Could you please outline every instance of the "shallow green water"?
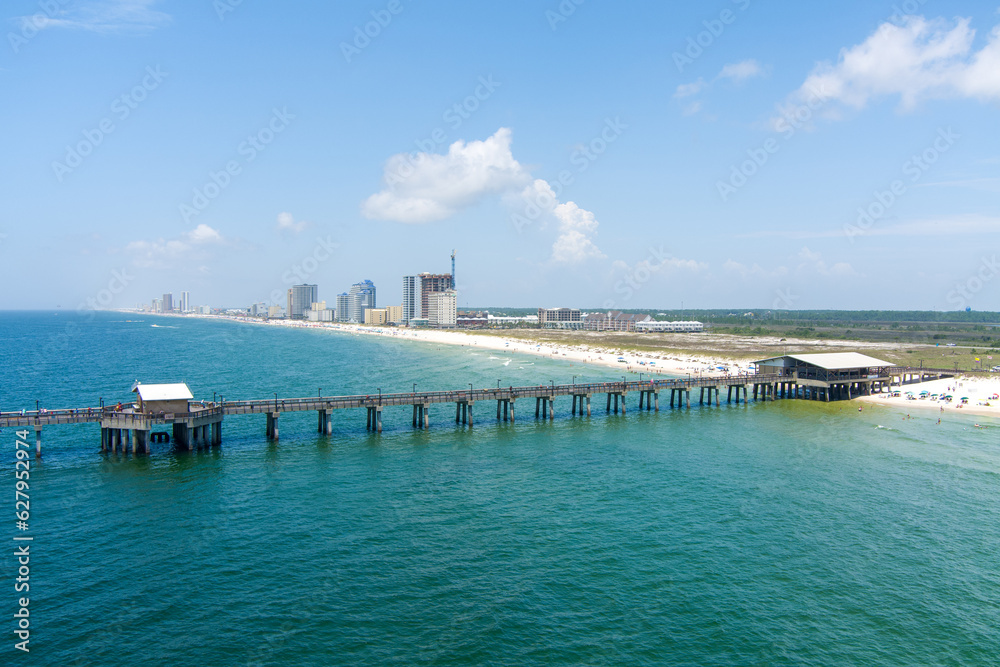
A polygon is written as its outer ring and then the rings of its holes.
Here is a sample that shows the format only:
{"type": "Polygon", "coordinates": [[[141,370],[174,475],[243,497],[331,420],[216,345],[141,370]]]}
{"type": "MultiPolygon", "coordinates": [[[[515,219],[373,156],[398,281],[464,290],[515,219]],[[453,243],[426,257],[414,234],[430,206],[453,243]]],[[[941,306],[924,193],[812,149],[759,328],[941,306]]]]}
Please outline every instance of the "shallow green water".
{"type": "MultiPolygon", "coordinates": [[[[150,458],[102,457],[96,425],[45,429],[44,460],[32,470],[32,662],[39,664],[217,665],[466,664],[992,664],[1000,653],[997,604],[1000,599],[1000,425],[974,430],[971,419],[935,425],[937,414],[912,418],[876,405],[860,414],[850,404],[772,403],[572,418],[565,398],[554,421],[497,425],[482,412],[474,430],[456,427],[448,406],[431,407],[431,431],[413,431],[408,408],[388,409],[381,437],[364,432],[364,411],[336,413],[333,437],[315,436],[315,414],[283,415],[280,444],[265,442],[263,416],[226,419],[221,450],[178,454],[159,444],[150,458]]],[[[0,313],[0,408],[64,407],[125,400],[132,381],[187,381],[197,398],[241,398],[404,390],[537,383],[621,377],[613,372],[540,358],[483,351],[220,322],[99,315],[89,320],[69,315],[0,313]]],[[[5,479],[13,490],[13,432],[3,431],[5,479]]],[[[3,575],[11,582],[17,567],[7,548],[3,575]]],[[[11,634],[1,654],[15,659],[11,634]]],[[[4,608],[16,608],[11,585],[4,608]]]]}

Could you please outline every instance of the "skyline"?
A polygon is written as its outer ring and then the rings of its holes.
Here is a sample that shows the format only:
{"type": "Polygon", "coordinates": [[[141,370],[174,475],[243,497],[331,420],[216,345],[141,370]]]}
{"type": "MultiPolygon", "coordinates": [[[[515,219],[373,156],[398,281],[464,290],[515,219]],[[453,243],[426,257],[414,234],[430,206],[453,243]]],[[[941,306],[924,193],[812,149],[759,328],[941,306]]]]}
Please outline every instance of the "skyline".
{"type": "MultiPolygon", "coordinates": [[[[14,103],[1,110],[10,129],[2,175],[9,188],[0,228],[4,309],[78,307],[104,290],[114,295],[110,308],[130,307],[163,292],[191,291],[199,305],[250,305],[300,282],[348,286],[363,275],[378,285],[400,285],[402,275],[447,271],[450,249],[457,248],[459,307],[686,308],[1000,310],[1000,267],[991,249],[1000,231],[1000,140],[993,131],[1000,92],[1000,15],[996,3],[958,2],[944,10],[925,0],[830,7],[771,6],[740,0],[709,7],[613,6],[588,2],[514,3],[491,7],[406,2],[300,3],[292,12],[223,0],[197,7],[145,0],[77,2],[8,2],[0,74],[14,103]]],[[[386,287],[394,304],[403,290],[386,287]]]]}

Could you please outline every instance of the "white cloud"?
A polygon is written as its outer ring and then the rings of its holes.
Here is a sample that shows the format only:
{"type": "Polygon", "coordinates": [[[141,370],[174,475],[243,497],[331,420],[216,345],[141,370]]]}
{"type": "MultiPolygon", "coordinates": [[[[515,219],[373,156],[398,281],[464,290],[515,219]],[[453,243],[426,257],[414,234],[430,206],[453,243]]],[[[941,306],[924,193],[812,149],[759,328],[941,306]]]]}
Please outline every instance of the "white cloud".
{"type": "Polygon", "coordinates": [[[677,99],[688,97],[696,94],[702,91],[708,85],[703,78],[701,78],[691,83],[678,85],[673,97],[677,99]]]}
{"type": "MultiPolygon", "coordinates": [[[[718,81],[724,79],[739,83],[753,77],[763,75],[765,71],[755,59],[749,59],[740,62],[726,64],[712,80],[708,81],[700,77],[694,82],[678,85],[673,95],[673,99],[682,99],[694,96],[710,88],[718,81]]],[[[699,101],[694,101],[687,104],[683,107],[683,115],[693,115],[701,110],[703,104],[699,101]]]]}
{"type": "Polygon", "coordinates": [[[596,234],[599,223],[592,212],[580,208],[572,201],[555,206],[553,212],[559,223],[559,236],[553,244],[552,253],[552,260],[557,263],[576,263],[595,258],[604,258],[605,256],[591,240],[590,235],[596,234]]]}
{"type": "Polygon", "coordinates": [[[74,3],[62,8],[49,11],[47,16],[41,13],[30,16],[19,17],[22,27],[29,26],[39,30],[50,28],[61,28],[76,29],[102,33],[130,31],[147,31],[170,23],[171,19],[170,15],[152,8],[159,0],[93,0],[89,2],[74,3]]]}
{"type": "Polygon", "coordinates": [[[501,127],[495,134],[483,141],[454,142],[445,155],[423,153],[394,155],[386,162],[383,179],[385,187],[362,203],[362,214],[371,219],[389,220],[405,223],[423,223],[445,219],[492,196],[501,196],[508,205],[515,208],[538,207],[540,227],[544,227],[546,218],[554,219],[558,228],[558,236],[552,246],[552,261],[558,263],[576,263],[605,256],[592,240],[599,225],[595,216],[572,201],[561,203],[549,183],[542,179],[533,179],[528,171],[511,154],[511,129],[501,127]]]}
{"type": "Polygon", "coordinates": [[[857,273],[849,263],[843,262],[838,262],[829,266],[820,253],[812,251],[807,247],[803,247],[796,256],[799,261],[796,271],[798,273],[813,273],[828,277],[844,277],[857,275],[857,273]]]}
{"type": "Polygon", "coordinates": [[[308,223],[304,221],[295,222],[293,214],[287,212],[278,213],[277,220],[277,230],[284,232],[298,233],[305,229],[308,223]]]}
{"type": "Polygon", "coordinates": [[[716,79],[729,79],[738,82],[763,74],[763,70],[754,58],[737,63],[726,64],[717,76],[716,79]]]}
{"type": "Polygon", "coordinates": [[[166,268],[175,264],[175,260],[196,257],[204,257],[204,246],[221,243],[225,240],[218,231],[205,224],[200,224],[194,229],[186,232],[179,237],[171,239],[160,238],[152,241],[141,240],[130,242],[124,249],[125,253],[131,255],[133,263],[137,266],[144,268],[166,268]]]}
{"type": "Polygon", "coordinates": [[[827,115],[838,118],[843,107],[862,109],[872,102],[885,97],[899,97],[901,110],[909,110],[923,100],[950,98],[1000,99],[1000,26],[994,28],[981,50],[972,52],[975,30],[970,29],[970,19],[957,19],[954,23],[941,19],[929,20],[919,16],[906,16],[899,25],[884,23],[862,43],[842,50],[836,64],[825,62],[816,66],[798,90],[788,97],[783,111],[807,101],[831,105],[827,115]]]}
{"type": "Polygon", "coordinates": [[[194,244],[200,244],[214,242],[221,242],[222,238],[218,231],[203,223],[186,234],[188,241],[194,244]]]}
{"type": "Polygon", "coordinates": [[[410,223],[421,223],[445,219],[481,201],[488,196],[500,194],[525,185],[530,179],[530,175],[513,157],[510,149],[511,131],[507,128],[500,128],[495,134],[484,141],[454,142],[445,155],[425,153],[394,155],[387,161],[384,173],[384,188],[367,199],[362,205],[362,212],[367,218],[410,223]]]}

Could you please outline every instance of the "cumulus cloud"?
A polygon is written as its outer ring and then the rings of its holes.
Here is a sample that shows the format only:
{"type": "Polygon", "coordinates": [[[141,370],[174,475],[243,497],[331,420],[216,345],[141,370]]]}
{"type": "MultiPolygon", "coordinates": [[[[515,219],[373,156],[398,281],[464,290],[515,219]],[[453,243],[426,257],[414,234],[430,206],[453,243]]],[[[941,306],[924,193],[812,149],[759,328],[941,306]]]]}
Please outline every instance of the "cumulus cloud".
{"type": "Polygon", "coordinates": [[[985,101],[1000,100],[1000,25],[994,28],[980,51],[972,51],[975,30],[970,27],[970,19],[961,19],[951,22],[941,19],[928,20],[920,16],[906,16],[898,24],[885,23],[860,44],[841,50],[837,63],[824,62],[815,67],[798,90],[791,94],[779,112],[786,116],[789,108],[807,102],[828,105],[827,115],[837,119],[842,108],[863,109],[870,103],[883,98],[897,97],[902,110],[909,110],[923,100],[949,98],[974,98],[985,101]]]}
{"type": "Polygon", "coordinates": [[[126,32],[145,32],[170,23],[171,16],[153,8],[158,0],[90,0],[92,1],[68,4],[65,8],[61,7],[62,3],[49,3],[55,6],[44,13],[39,12],[33,15],[19,17],[22,28],[33,28],[39,30],[51,28],[61,28],[83,30],[100,33],[126,32]]]}
{"type": "Polygon", "coordinates": [[[367,199],[362,205],[362,212],[367,218],[410,223],[421,223],[445,219],[478,203],[488,196],[500,194],[525,185],[531,179],[528,173],[514,158],[510,150],[511,132],[509,128],[500,128],[494,135],[483,141],[457,141],[450,145],[446,155],[428,153],[400,154],[390,157],[385,167],[384,188],[367,199]]]}
{"type": "Polygon", "coordinates": [[[556,205],[553,212],[559,223],[559,230],[560,234],[553,245],[552,252],[552,260],[557,263],[577,263],[588,259],[605,257],[589,237],[597,231],[598,223],[593,213],[580,208],[573,202],[556,205]]]}
{"type": "Polygon", "coordinates": [[[417,224],[446,219],[493,196],[500,196],[510,206],[516,208],[537,207],[543,226],[547,216],[557,224],[558,236],[552,247],[552,261],[559,263],[575,263],[604,256],[593,241],[599,225],[595,215],[571,201],[562,202],[545,179],[533,179],[529,171],[514,158],[511,149],[512,134],[510,128],[500,128],[493,136],[481,141],[455,141],[444,155],[427,153],[393,155],[385,165],[382,190],[372,195],[361,204],[362,212],[367,218],[417,224]]]}
{"type": "Polygon", "coordinates": [[[298,233],[305,229],[308,223],[304,221],[300,221],[296,222],[293,215],[288,212],[283,212],[278,214],[277,219],[277,227],[278,231],[285,232],[298,233]]]}
{"type": "Polygon", "coordinates": [[[130,242],[124,249],[125,253],[131,256],[135,265],[144,268],[165,268],[172,265],[178,259],[203,256],[203,250],[206,246],[223,243],[224,239],[218,231],[205,224],[200,225],[176,238],[169,239],[161,238],[151,241],[141,240],[130,242]]]}

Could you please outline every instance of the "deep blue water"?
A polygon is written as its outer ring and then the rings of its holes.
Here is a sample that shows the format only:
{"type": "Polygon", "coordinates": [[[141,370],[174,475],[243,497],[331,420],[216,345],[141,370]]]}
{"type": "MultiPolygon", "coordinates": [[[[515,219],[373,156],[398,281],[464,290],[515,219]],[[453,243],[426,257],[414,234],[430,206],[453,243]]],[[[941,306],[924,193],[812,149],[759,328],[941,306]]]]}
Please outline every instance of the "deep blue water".
{"type": "MultiPolygon", "coordinates": [[[[32,467],[32,651],[27,661],[13,649],[13,633],[0,650],[4,663],[62,665],[419,665],[994,664],[1000,652],[1000,427],[971,429],[972,418],[936,424],[937,414],[908,419],[887,408],[785,401],[638,414],[633,396],[628,416],[569,417],[569,398],[558,402],[555,422],[535,422],[521,406],[516,425],[496,424],[484,403],[474,430],[455,426],[451,406],[431,407],[431,430],[414,431],[408,408],[388,409],[382,435],[365,433],[363,410],[336,412],[333,437],[316,436],[315,413],[282,415],[280,443],[266,442],[263,416],[226,418],[222,449],[186,454],[158,444],[149,458],[101,456],[97,425],[45,428],[43,460],[32,467]]],[[[537,357],[509,355],[484,350],[214,321],[104,314],[0,313],[0,409],[75,407],[128,399],[131,382],[187,381],[197,398],[239,398],[389,391],[528,384],[613,379],[620,373],[537,357]]],[[[13,431],[0,432],[8,501],[13,515],[13,431]]],[[[14,612],[12,545],[3,552],[4,608],[14,612]]]]}

